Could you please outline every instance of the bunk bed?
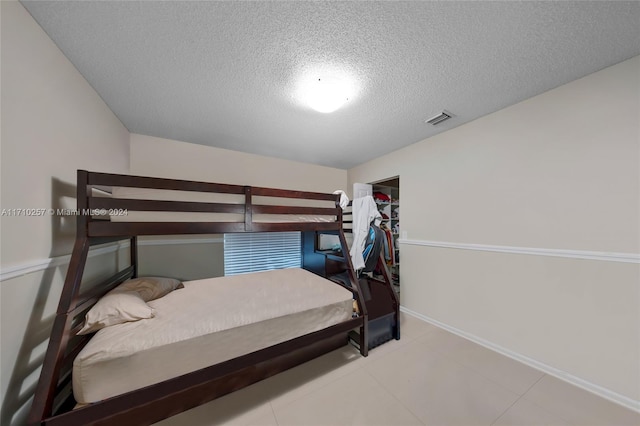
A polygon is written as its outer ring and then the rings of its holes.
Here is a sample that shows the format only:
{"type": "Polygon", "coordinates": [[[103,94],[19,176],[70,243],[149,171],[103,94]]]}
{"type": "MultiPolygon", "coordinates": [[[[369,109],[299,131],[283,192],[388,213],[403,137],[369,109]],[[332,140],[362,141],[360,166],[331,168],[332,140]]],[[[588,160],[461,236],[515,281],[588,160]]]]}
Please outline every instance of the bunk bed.
{"type": "MultiPolygon", "coordinates": [[[[77,234],[44,361],[28,420],[30,425],[140,425],[151,424],[244,387],[345,345],[353,338],[362,356],[368,356],[369,318],[367,300],[371,300],[370,290],[355,273],[349,256],[339,195],[290,190],[91,172],[77,170],[77,234]],[[243,277],[222,277],[183,283],[183,287],[148,303],[159,313],[156,318],[106,327],[97,332],[82,333],[86,312],[138,275],[138,236],[154,235],[215,234],[278,231],[301,231],[303,267],[299,270],[262,272],[256,284],[246,283],[243,277]],[[190,340],[209,339],[210,330],[224,332],[216,339],[208,340],[195,350],[180,346],[157,353],[152,345],[142,349],[130,347],[119,352],[150,352],[156,360],[186,365],[161,376],[149,378],[151,370],[138,374],[143,379],[115,387],[106,393],[84,389],[72,389],[85,383],[112,375],[112,370],[103,370],[96,376],[86,375],[87,367],[83,362],[114,342],[146,340],[126,339],[132,328],[142,328],[142,335],[152,336],[157,332],[145,327],[155,324],[163,332],[179,323],[198,320],[205,311],[222,311],[228,300],[239,292],[249,296],[261,292],[235,323],[222,313],[226,327],[220,327],[214,316],[210,328],[190,340]],[[90,246],[123,241],[130,243],[130,265],[89,289],[80,286],[90,246]],[[296,293],[305,286],[312,293],[302,293],[291,304],[298,306],[294,311],[262,312],[279,297],[270,292],[296,293]],[[230,338],[226,330],[256,327],[235,340],[251,343],[238,350],[215,354],[230,338]],[[296,323],[307,317],[308,328],[279,334],[275,339],[260,340],[265,330],[290,329],[286,322],[277,323],[285,316],[296,323]],[[339,249],[321,250],[319,244],[321,234],[335,235],[339,242],[339,249]],[[166,310],[183,313],[193,310],[198,317],[159,320],[166,310]],[[188,354],[194,352],[205,353],[195,363],[188,354]],[[323,317],[323,309],[334,313],[323,317]],[[193,300],[201,301],[197,308],[193,300]]],[[[374,280],[377,291],[385,294],[394,318],[394,337],[399,339],[399,307],[384,260],[379,258],[383,279],[374,280]]],[[[124,377],[134,376],[125,368],[136,368],[146,362],[138,360],[127,367],[117,359],[114,367],[124,377]]]]}

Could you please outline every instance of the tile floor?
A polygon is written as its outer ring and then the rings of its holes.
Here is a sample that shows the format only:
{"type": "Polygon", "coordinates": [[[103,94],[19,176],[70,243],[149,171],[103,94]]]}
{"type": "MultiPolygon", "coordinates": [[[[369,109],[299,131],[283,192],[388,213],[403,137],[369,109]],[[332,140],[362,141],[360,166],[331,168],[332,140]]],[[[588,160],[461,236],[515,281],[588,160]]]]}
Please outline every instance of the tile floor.
{"type": "Polygon", "coordinates": [[[163,426],[247,425],[390,425],[636,425],[640,425],[640,414],[633,412],[408,315],[402,314],[401,321],[402,340],[389,342],[371,351],[367,358],[362,358],[354,348],[348,346],[224,397],[158,423],[163,426]]]}

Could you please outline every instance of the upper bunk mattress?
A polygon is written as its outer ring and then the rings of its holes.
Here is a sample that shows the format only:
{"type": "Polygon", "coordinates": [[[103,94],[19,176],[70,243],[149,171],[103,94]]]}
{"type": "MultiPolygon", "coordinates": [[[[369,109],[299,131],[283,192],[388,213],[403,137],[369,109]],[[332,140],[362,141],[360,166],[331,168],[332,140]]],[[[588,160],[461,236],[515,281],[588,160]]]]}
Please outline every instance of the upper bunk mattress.
{"type": "Polygon", "coordinates": [[[148,303],[156,312],[154,318],[110,326],[97,332],[74,360],[73,371],[73,390],[77,403],[91,403],[162,381],[240,356],[349,320],[353,313],[352,293],[335,283],[302,269],[283,269],[256,273],[184,282],[184,288],[176,290],[166,296],[148,303]]]}

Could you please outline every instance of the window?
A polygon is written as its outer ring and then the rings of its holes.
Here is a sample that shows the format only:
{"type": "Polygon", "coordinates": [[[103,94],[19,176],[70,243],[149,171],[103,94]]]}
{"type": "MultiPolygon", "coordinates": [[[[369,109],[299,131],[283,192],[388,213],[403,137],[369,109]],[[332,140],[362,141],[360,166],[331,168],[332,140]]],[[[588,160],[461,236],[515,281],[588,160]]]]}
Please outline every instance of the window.
{"type": "Polygon", "coordinates": [[[265,232],[261,233],[238,233],[224,234],[224,264],[225,276],[276,269],[300,267],[302,262],[301,249],[301,232],[265,232]]]}

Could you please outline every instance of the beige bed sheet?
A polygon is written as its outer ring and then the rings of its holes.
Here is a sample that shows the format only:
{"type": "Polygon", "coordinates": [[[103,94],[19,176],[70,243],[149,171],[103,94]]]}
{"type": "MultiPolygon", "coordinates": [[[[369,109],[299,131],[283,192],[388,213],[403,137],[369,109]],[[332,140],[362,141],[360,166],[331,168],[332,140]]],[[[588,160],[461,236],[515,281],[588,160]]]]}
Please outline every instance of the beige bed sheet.
{"type": "Polygon", "coordinates": [[[350,319],[352,315],[352,294],[340,286],[305,270],[295,268],[185,282],[185,287],[149,303],[157,312],[154,318],[107,327],[97,333],[75,359],[73,369],[73,395],[80,404],[94,402],[228,360],[350,319]]]}

